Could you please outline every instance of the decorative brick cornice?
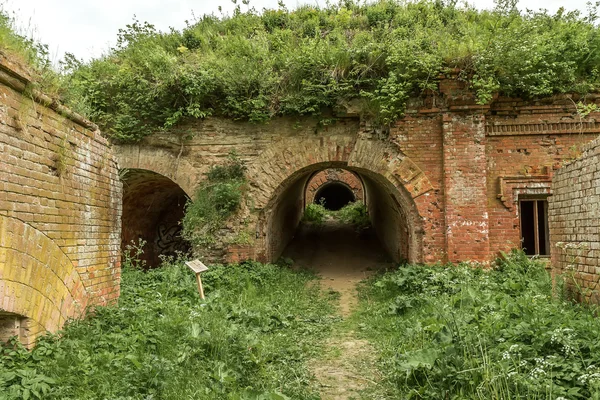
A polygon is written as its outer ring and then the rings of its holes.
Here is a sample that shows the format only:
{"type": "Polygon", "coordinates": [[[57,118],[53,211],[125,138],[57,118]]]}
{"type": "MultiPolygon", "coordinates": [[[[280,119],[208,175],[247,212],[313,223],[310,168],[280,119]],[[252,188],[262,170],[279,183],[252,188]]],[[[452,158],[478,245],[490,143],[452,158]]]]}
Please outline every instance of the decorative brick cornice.
{"type": "Polygon", "coordinates": [[[513,211],[516,204],[517,204],[520,195],[550,195],[552,178],[550,174],[547,173],[543,175],[527,176],[523,175],[519,176],[503,176],[498,178],[499,182],[499,191],[497,197],[509,211],[513,211]]]}
{"type": "Polygon", "coordinates": [[[587,120],[585,121],[568,121],[546,122],[545,121],[533,123],[490,123],[486,124],[486,136],[505,136],[528,135],[566,134],[580,133],[591,134],[600,134],[600,123],[595,120],[587,120]]]}

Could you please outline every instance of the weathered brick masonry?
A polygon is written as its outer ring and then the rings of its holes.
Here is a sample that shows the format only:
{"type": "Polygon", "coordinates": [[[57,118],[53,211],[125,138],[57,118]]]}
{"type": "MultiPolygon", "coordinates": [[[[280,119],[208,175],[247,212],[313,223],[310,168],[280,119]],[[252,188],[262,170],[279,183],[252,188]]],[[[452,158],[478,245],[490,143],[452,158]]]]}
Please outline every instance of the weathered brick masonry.
{"type": "Polygon", "coordinates": [[[472,94],[456,79],[442,79],[439,92],[411,100],[405,117],[384,132],[370,126],[349,106],[345,113],[336,115],[339,122],[322,129],[316,119],[279,118],[263,126],[214,118],[188,124],[173,132],[152,135],[139,145],[118,146],[116,150],[121,167],[153,171],[170,179],[190,197],[210,166],[222,162],[230,150],[235,149],[248,165],[249,188],[243,208],[221,233],[222,243],[205,254],[210,257],[221,256],[234,261],[246,258],[275,260],[293,236],[302,214],[308,180],[328,168],[344,169],[360,178],[364,186],[366,201],[373,224],[384,246],[393,258],[426,263],[471,260],[487,262],[499,253],[521,245],[519,200],[532,198],[545,199],[551,194],[551,177],[564,161],[574,157],[581,146],[600,134],[598,115],[591,115],[581,121],[570,96],[562,96],[535,101],[504,98],[496,98],[490,105],[477,105],[472,94]],[[240,232],[253,239],[247,244],[234,243],[240,232]]]}
{"type": "Polygon", "coordinates": [[[552,263],[555,273],[572,275],[576,283],[583,291],[579,294],[596,303],[600,302],[599,282],[600,278],[600,139],[596,139],[585,147],[583,155],[578,159],[561,168],[554,176],[552,182],[553,195],[550,199],[549,206],[549,215],[552,263]]]}
{"type": "Polygon", "coordinates": [[[326,169],[315,174],[309,181],[306,188],[305,198],[306,205],[315,201],[315,195],[323,188],[330,184],[340,183],[347,187],[352,193],[354,195],[355,201],[363,201],[364,197],[363,190],[363,185],[358,175],[349,171],[341,169],[326,169]]]}
{"type": "Polygon", "coordinates": [[[116,162],[106,141],[94,125],[54,102],[49,98],[31,89],[31,75],[23,68],[0,55],[0,340],[12,334],[19,334],[24,343],[30,347],[38,334],[46,330],[57,331],[68,319],[81,317],[90,306],[108,304],[119,297],[121,189],[116,162]]]}
{"type": "MultiPolygon", "coordinates": [[[[119,297],[119,248],[138,238],[144,239],[147,262],[157,264],[160,254],[169,254],[186,246],[179,240],[180,220],[185,204],[212,165],[223,163],[232,149],[247,163],[248,184],[241,209],[219,233],[220,241],[210,248],[199,249],[207,259],[238,261],[243,259],[276,260],[294,235],[312,187],[309,182],[331,169],[358,181],[375,231],[392,259],[428,263],[471,260],[487,262],[500,252],[521,246],[520,200],[544,201],[552,192],[552,175],[562,164],[578,156],[582,146],[600,134],[599,114],[580,119],[569,96],[527,102],[516,99],[498,98],[488,105],[477,105],[472,94],[457,79],[441,79],[438,92],[411,99],[405,117],[384,131],[369,124],[351,106],[334,116],[338,123],[324,127],[315,118],[278,118],[262,125],[212,118],[180,126],[175,131],[151,135],[140,144],[116,146],[120,172],[108,144],[94,125],[30,88],[31,77],[21,67],[0,59],[0,268],[0,339],[17,332],[29,346],[39,332],[59,329],[67,319],[81,317],[89,306],[109,303],[119,297]]],[[[550,202],[552,256],[559,269],[574,264],[583,285],[594,289],[598,274],[596,207],[597,175],[595,165],[600,152],[596,142],[587,149],[586,158],[572,164],[555,177],[556,195],[550,202]]]]}

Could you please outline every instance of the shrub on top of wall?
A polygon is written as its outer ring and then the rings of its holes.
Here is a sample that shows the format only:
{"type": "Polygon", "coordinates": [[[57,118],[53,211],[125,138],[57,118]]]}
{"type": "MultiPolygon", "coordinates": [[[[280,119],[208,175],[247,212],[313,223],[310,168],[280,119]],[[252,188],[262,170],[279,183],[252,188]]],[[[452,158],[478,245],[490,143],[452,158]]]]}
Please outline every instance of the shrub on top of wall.
{"type": "Polygon", "coordinates": [[[238,5],[232,15],[205,15],[180,31],[158,32],[152,24],[135,21],[119,32],[116,46],[99,59],[83,62],[69,56],[63,64],[65,70],[66,100],[79,111],[85,112],[115,141],[136,141],[158,129],[169,128],[186,119],[204,118],[212,115],[259,122],[281,115],[315,115],[357,99],[364,116],[380,124],[388,124],[402,116],[409,97],[437,89],[437,76],[451,71],[474,92],[481,103],[489,102],[495,92],[527,98],[570,92],[586,93],[597,89],[600,81],[600,41],[596,7],[591,7],[588,15],[560,10],[554,15],[546,11],[518,11],[515,1],[498,1],[495,9],[480,11],[471,6],[448,2],[428,0],[409,2],[382,0],[371,3],[346,0],[323,7],[304,5],[291,12],[282,3],[278,9],[258,11],[250,6],[245,12],[238,5]]]}
{"type": "Polygon", "coordinates": [[[207,179],[201,183],[196,192],[195,199],[187,203],[183,220],[183,237],[195,245],[208,245],[215,242],[215,233],[222,228],[225,222],[240,206],[246,180],[244,175],[246,168],[244,164],[235,153],[231,153],[226,164],[213,166],[207,174],[207,179]]]}

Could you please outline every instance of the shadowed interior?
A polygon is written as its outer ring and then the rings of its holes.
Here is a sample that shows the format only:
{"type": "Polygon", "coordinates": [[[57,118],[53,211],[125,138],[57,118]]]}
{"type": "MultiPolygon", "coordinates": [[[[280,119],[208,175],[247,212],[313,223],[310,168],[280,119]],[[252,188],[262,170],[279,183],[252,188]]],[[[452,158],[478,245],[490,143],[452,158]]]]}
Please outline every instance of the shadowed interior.
{"type": "Polygon", "coordinates": [[[326,209],[336,211],[342,208],[346,205],[356,200],[354,194],[348,186],[341,182],[332,182],[322,186],[316,193],[314,203],[323,204],[326,209]]]}
{"type": "Polygon", "coordinates": [[[181,221],[184,215],[185,204],[188,198],[185,192],[175,183],[170,179],[164,176],[147,170],[135,169],[128,169],[124,175],[123,182],[122,246],[123,251],[132,242],[138,243],[139,239],[145,240],[144,253],[141,258],[145,261],[148,267],[159,266],[161,255],[169,256],[178,252],[188,252],[190,245],[180,237],[181,229],[181,221]]]}
{"type": "Polygon", "coordinates": [[[348,167],[342,163],[326,163],[313,165],[298,171],[285,180],[275,192],[265,211],[264,216],[267,228],[265,232],[267,252],[266,257],[268,261],[274,261],[278,259],[287,245],[291,242],[295,235],[304,211],[304,200],[303,195],[307,182],[314,173],[321,170],[334,167],[347,169],[359,175],[364,185],[367,208],[374,232],[391,259],[398,262],[405,260],[416,262],[420,261],[419,231],[418,226],[420,218],[411,197],[406,190],[397,188],[384,177],[374,172],[358,168],[348,167]]]}

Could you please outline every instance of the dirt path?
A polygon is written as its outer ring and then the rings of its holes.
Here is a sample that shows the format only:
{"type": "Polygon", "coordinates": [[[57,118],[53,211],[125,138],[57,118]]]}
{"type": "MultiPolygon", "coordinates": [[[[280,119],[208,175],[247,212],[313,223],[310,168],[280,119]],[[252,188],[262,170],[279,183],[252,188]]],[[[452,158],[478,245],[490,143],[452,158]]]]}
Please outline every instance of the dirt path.
{"type": "Polygon", "coordinates": [[[363,232],[359,234],[352,226],[343,225],[331,220],[320,226],[301,226],[296,236],[285,251],[284,256],[294,260],[294,265],[303,267],[316,271],[322,278],[321,283],[324,289],[330,289],[340,293],[340,311],[343,317],[348,316],[357,303],[356,284],[379,269],[391,266],[384,250],[372,232],[363,232]]]}
{"type": "MultiPolygon", "coordinates": [[[[320,227],[301,226],[295,238],[287,249],[284,256],[294,259],[294,265],[312,269],[322,277],[321,284],[324,289],[333,290],[340,293],[339,306],[341,315],[345,318],[349,316],[358,303],[356,287],[358,283],[377,270],[392,265],[388,262],[385,252],[372,233],[368,232],[358,233],[352,227],[341,225],[334,221],[328,221],[320,227]]],[[[358,339],[350,324],[342,322],[334,331],[326,346],[326,353],[320,358],[312,363],[311,368],[321,386],[321,398],[325,400],[336,400],[355,399],[358,392],[377,381],[377,374],[372,347],[367,341],[358,339]]]]}

